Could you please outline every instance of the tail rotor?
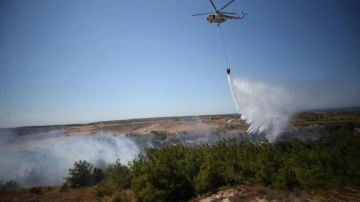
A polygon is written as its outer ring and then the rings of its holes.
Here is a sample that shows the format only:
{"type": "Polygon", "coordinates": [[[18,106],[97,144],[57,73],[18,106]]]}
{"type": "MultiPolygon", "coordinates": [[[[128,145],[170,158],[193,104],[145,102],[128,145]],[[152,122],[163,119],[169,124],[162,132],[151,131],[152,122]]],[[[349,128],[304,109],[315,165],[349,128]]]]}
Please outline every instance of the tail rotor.
{"type": "Polygon", "coordinates": [[[249,15],[241,10],[242,15],[242,19],[243,18],[247,15],[249,15]]]}

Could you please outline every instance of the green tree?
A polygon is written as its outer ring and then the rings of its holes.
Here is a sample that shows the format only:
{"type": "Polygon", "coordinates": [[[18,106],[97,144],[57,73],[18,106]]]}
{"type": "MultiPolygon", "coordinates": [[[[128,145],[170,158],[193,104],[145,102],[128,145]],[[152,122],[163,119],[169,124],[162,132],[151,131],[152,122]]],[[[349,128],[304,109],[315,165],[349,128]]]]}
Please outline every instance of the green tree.
{"type": "Polygon", "coordinates": [[[97,183],[103,180],[104,179],[104,175],[102,169],[98,168],[94,168],[94,165],[84,160],[84,161],[80,160],[80,161],[74,163],[74,168],[69,169],[69,176],[68,176],[64,178],[70,186],[75,187],[79,186],[80,187],[89,186],[97,183]]]}
{"type": "Polygon", "coordinates": [[[96,168],[93,169],[92,176],[92,184],[96,184],[104,180],[105,178],[105,177],[104,173],[102,169],[94,167],[96,168]]]}
{"type": "Polygon", "coordinates": [[[80,161],[74,163],[74,168],[69,169],[69,176],[65,178],[70,185],[71,186],[73,187],[78,186],[82,187],[91,185],[92,183],[92,175],[93,165],[90,163],[89,162],[80,160],[80,161]]]}

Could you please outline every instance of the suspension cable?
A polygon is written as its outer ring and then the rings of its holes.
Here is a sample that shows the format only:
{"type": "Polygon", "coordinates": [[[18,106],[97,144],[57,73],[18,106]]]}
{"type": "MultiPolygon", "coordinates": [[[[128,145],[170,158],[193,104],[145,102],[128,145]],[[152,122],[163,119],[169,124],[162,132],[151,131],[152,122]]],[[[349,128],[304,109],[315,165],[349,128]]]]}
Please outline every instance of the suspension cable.
{"type": "Polygon", "coordinates": [[[222,29],[220,23],[218,26],[220,31],[222,42],[224,50],[226,62],[227,68],[231,67],[229,65],[227,52],[224,40],[222,29]]]}

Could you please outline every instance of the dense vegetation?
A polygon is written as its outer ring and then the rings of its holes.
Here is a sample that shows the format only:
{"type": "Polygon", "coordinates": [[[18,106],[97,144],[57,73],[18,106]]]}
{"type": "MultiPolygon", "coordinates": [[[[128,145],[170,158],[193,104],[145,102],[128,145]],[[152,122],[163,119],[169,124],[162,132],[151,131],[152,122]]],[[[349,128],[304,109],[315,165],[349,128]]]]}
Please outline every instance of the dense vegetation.
{"type": "Polygon", "coordinates": [[[214,145],[203,145],[195,147],[186,147],[178,145],[170,146],[165,148],[149,150],[142,154],[127,167],[118,162],[109,169],[109,175],[118,188],[131,188],[139,201],[176,201],[187,200],[196,195],[215,190],[221,186],[245,183],[259,183],[277,189],[291,190],[295,188],[305,190],[317,188],[360,187],[360,137],[354,133],[354,124],[346,124],[341,126],[326,126],[319,140],[313,141],[300,141],[296,139],[272,144],[266,142],[256,145],[249,141],[237,142],[232,139],[223,140],[214,145]]]}
{"type": "MultiPolygon", "coordinates": [[[[292,138],[274,143],[270,143],[265,141],[259,144],[255,144],[248,140],[240,142],[234,139],[225,139],[213,145],[208,144],[192,147],[187,147],[180,145],[174,145],[162,148],[148,150],[128,165],[123,165],[118,161],[102,170],[85,161],[76,162],[66,178],[70,186],[88,186],[97,184],[93,189],[94,197],[100,197],[107,195],[112,195],[112,201],[130,201],[130,197],[122,190],[131,189],[137,201],[183,201],[188,200],[197,195],[216,190],[223,185],[250,184],[261,184],[275,189],[286,190],[298,189],[307,191],[320,188],[327,189],[346,187],[360,188],[360,135],[353,130],[359,126],[352,123],[335,125],[327,125],[320,128],[317,140],[300,140],[292,138]]],[[[153,134],[162,138],[159,134],[153,134]]]]}

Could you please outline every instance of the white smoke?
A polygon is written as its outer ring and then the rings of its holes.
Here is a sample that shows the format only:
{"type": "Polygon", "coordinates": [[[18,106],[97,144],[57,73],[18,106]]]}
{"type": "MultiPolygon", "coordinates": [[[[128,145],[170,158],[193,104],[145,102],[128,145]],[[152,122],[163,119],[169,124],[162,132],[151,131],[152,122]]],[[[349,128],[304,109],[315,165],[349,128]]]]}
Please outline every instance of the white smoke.
{"type": "Polygon", "coordinates": [[[140,151],[134,142],[124,135],[113,135],[109,134],[99,135],[89,135],[72,137],[68,137],[64,134],[57,136],[56,141],[49,141],[49,134],[47,133],[42,135],[38,135],[37,139],[24,142],[18,140],[14,143],[16,147],[4,147],[0,148],[0,180],[4,181],[15,180],[23,186],[58,185],[64,182],[63,177],[68,176],[68,169],[73,167],[75,162],[81,160],[85,160],[93,164],[98,167],[105,166],[110,163],[114,163],[118,158],[122,164],[126,164],[136,158],[140,151]]]}
{"type": "Polygon", "coordinates": [[[290,94],[286,89],[279,87],[269,86],[262,83],[250,82],[246,80],[238,79],[232,79],[228,74],[228,79],[231,90],[237,111],[241,114],[241,118],[247,122],[250,126],[248,129],[248,133],[266,133],[266,138],[272,143],[283,130],[287,124],[289,119],[298,108],[300,103],[295,98],[295,96],[290,94]]]}

